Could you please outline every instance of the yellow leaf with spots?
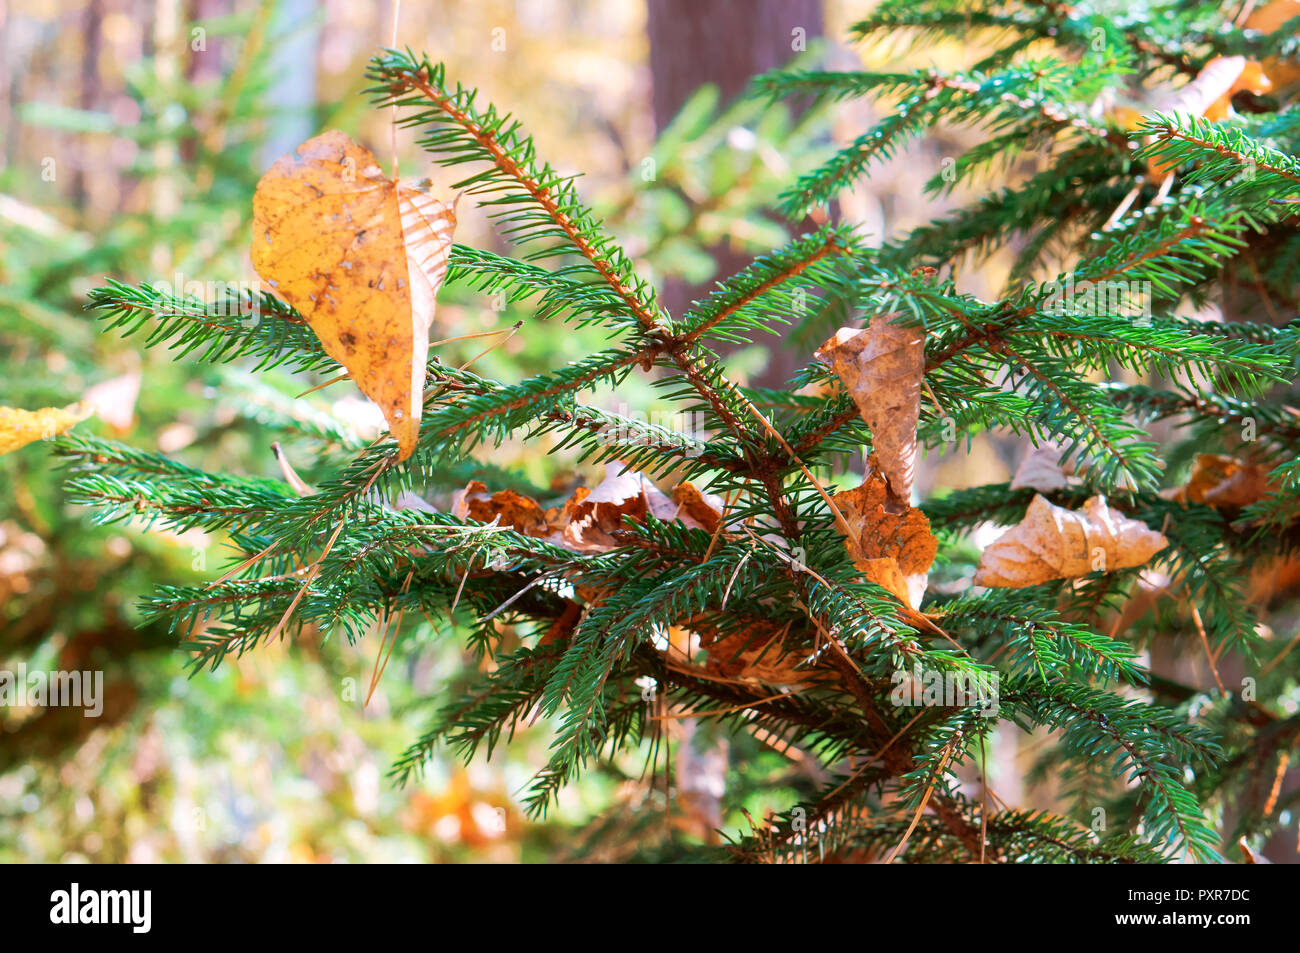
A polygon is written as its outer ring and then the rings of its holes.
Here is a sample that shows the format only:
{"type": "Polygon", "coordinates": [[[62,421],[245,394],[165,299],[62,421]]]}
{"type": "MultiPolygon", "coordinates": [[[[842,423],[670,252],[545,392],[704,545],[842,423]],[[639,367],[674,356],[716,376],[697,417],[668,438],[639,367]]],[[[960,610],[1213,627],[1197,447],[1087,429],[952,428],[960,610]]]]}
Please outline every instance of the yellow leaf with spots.
{"type": "Polygon", "coordinates": [[[0,456],[39,440],[48,439],[69,429],[76,423],[88,417],[94,410],[89,405],[79,403],[63,408],[44,408],[36,411],[0,406],[0,456]]]}
{"type": "Polygon", "coordinates": [[[253,264],[260,275],[280,296],[304,315],[329,356],[343,365],[362,392],[380,407],[399,446],[399,459],[410,457],[418,437],[429,337],[437,293],[445,277],[455,222],[454,207],[431,196],[426,179],[414,185],[385,176],[371,153],[339,131],[329,131],[300,145],[295,154],[282,156],[260,180],[254,198],[253,264]]]}

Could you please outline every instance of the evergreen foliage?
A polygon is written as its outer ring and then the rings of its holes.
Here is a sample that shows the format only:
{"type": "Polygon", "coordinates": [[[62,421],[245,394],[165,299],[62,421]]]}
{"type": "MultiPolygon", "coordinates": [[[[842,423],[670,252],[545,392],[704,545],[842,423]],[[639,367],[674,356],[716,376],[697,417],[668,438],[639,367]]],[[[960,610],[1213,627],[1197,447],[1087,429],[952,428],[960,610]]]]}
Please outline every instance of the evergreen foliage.
{"type": "MultiPolygon", "coordinates": [[[[1295,657],[1282,634],[1267,639],[1245,590],[1260,561],[1293,554],[1300,511],[1292,382],[1297,370],[1295,202],[1300,175],[1300,124],[1280,97],[1251,103],[1256,112],[1220,123],[1157,113],[1131,132],[1098,105],[1138,84],[1194,75],[1214,54],[1286,55],[1285,41],[1222,25],[1208,4],[1129,4],[1117,15],[1051,4],[887,0],[854,31],[864,39],[907,30],[917,43],[976,32],[997,48],[967,72],[828,73],[794,68],[757,78],[754,97],[882,98],[893,104],[876,126],[791,181],[778,206],[794,222],[827,205],[881,161],[940,124],[971,124],[986,134],[933,188],[979,185],[1034,150],[1046,164],[881,247],[868,246],[847,223],[825,224],[756,259],[682,314],[667,314],[635,262],[584,204],[575,181],[542,161],[520,123],[412,52],[386,51],[371,62],[371,93],[492,217],[519,257],[456,246],[448,281],[534,308],[538,333],[562,335],[561,322],[604,330],[606,349],[512,383],[430,361],[419,448],[399,466],[391,442],[350,443],[321,425],[338,465],[305,497],[276,481],[212,473],[94,437],[60,437],[72,496],[105,522],[132,520],[225,533],[239,551],[227,574],[205,586],[164,586],[145,599],[150,614],[186,639],[199,668],[302,629],[401,640],[404,620],[455,621],[491,663],[457,698],[430,699],[431,725],[394,766],[398,782],[414,777],[436,745],[484,756],[540,715],[555,729],[550,758],[525,795],[538,817],[579,774],[634,749],[658,763],[668,711],[716,725],[756,758],[728,772],[727,804],[740,808],[758,791],[788,794],[788,809],[750,830],[728,830],[726,850],[641,833],[646,857],[796,861],[889,856],[912,862],[1216,862],[1241,835],[1257,842],[1291,821],[1294,796],[1275,792],[1297,742],[1295,657]],[[926,330],[926,379],[919,438],[932,457],[994,430],[1062,444],[1085,481],[1047,495],[1070,509],[1096,493],[1170,540],[1152,567],[1168,577],[1166,596],[1120,627],[1117,612],[1143,591],[1139,569],[1015,590],[970,590],[973,529],[1021,520],[1034,493],[1000,484],[946,492],[921,503],[943,545],[925,611],[949,638],[938,636],[854,568],[823,490],[859,463],[872,434],[812,350],[844,321],[888,311],[926,330]],[[621,461],[653,478],[694,481],[730,502],[719,534],[652,519],[623,525],[612,551],[585,555],[510,529],[398,504],[404,494],[453,489],[477,472],[500,490],[506,477],[474,466],[475,448],[546,435],[579,461],[621,461]],[[1059,817],[964,795],[957,775],[978,776],[999,723],[1045,730],[1036,774],[1055,781],[1068,810],[1059,817]],[[753,637],[777,631],[808,677],[794,690],[680,664],[664,649],[680,628],[753,637]],[[1215,450],[1267,463],[1274,490],[1237,510],[1169,499],[1195,453],[1215,450]],[[972,706],[897,707],[893,674],[918,668],[992,680],[999,686],[996,718],[972,706]],[[660,396],[703,422],[703,433],[681,433],[583,403],[583,394],[636,375],[649,373],[660,396]],[[729,379],[720,349],[737,341],[800,349],[811,362],[783,391],[746,388],[729,379]],[[1151,313],[1056,307],[1060,286],[1146,288],[1151,313]],[[984,301],[963,290],[963,276],[1005,247],[1017,257],[1000,297],[984,301]],[[1189,685],[1149,672],[1142,650],[1172,645],[1177,656],[1200,659],[1207,681],[1189,685]],[[797,778],[756,754],[758,733],[818,764],[797,778]],[[1218,323],[1191,316],[1230,285],[1252,291],[1218,323]],[[1167,196],[1147,170],[1150,157],[1180,170],[1167,196]],[[1129,212],[1108,221],[1135,183],[1142,190],[1129,212]],[[517,648],[502,649],[502,626],[522,635],[517,648]],[[1219,668],[1241,674],[1219,687],[1219,668]]],[[[337,374],[300,315],[271,295],[204,303],[110,282],[90,299],[109,327],[173,349],[180,358],[337,374]]],[[[591,841],[624,833],[594,824],[591,841]]]]}

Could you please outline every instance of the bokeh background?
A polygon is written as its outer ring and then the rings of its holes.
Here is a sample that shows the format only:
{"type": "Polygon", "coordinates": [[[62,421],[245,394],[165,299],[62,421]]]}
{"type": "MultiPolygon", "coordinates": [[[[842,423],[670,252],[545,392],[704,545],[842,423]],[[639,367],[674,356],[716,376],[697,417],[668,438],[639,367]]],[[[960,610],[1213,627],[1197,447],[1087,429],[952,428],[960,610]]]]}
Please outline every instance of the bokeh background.
{"type": "MultiPolygon", "coordinates": [[[[405,633],[375,695],[364,702],[378,640],[347,641],[313,631],[195,674],[165,623],[142,620],[135,601],[158,584],[215,579],[230,563],[222,540],[137,525],[94,526],[89,512],[66,502],[48,449],[38,443],[0,458],[0,667],[103,670],[106,700],[102,718],[84,718],[78,709],[0,707],[0,861],[534,861],[584,857],[619,860],[668,823],[705,839],[711,819],[738,827],[741,807],[758,817],[782,801],[778,784],[752,804],[705,805],[693,820],[657,812],[643,754],[589,773],[544,821],[522,817],[515,796],[545,759],[549,727],[535,724],[487,761],[465,766],[443,753],[418,782],[396,788],[386,774],[425,723],[429,701],[479,664],[448,620],[427,619],[405,633]]],[[[310,448],[322,433],[372,433],[377,415],[348,383],[293,399],[316,380],[174,355],[100,328],[84,307],[88,292],[111,276],[126,282],[257,282],[247,256],[252,192],[262,171],[304,139],[331,127],[346,130],[388,161],[389,117],[365,97],[364,62],[392,37],[392,4],[371,0],[0,0],[0,404],[34,408],[92,399],[100,414],[78,426],[212,470],[280,476],[270,445],[277,440],[308,482],[317,477],[310,448]]],[[[842,37],[872,3],[843,0],[485,0],[402,4],[397,42],[448,63],[449,73],[521,119],[548,161],[584,176],[581,189],[676,308],[792,231],[767,210],[782,187],[872,120],[871,107],[853,104],[811,111],[738,99],[750,74],[796,59],[840,69],[860,62],[952,66],[971,61],[977,50],[846,47],[842,37]]],[[[945,200],[924,198],[922,184],[960,143],[939,136],[904,152],[841,202],[839,211],[873,241],[929,219],[945,200]]],[[[535,325],[480,360],[481,372],[511,381],[591,352],[601,341],[559,325],[535,325]]],[[[441,296],[435,338],[507,326],[530,314],[452,285],[441,296]]],[[[1007,478],[1015,453],[983,440],[968,454],[927,467],[929,485],[961,486],[1007,478]]],[[[572,459],[509,443],[483,455],[492,463],[558,486],[584,477],[572,459]]],[[[777,387],[810,355],[755,346],[728,355],[735,378],[777,387]]],[[[463,204],[457,241],[505,250],[481,214],[463,204]]],[[[403,132],[398,139],[402,171],[448,186],[403,132]]],[[[596,401],[654,412],[655,393],[636,383],[596,401]]],[[[709,746],[697,743],[683,754],[708,801],[709,746]]],[[[996,261],[967,278],[972,292],[990,295],[1006,272],[996,261]]],[[[1007,769],[998,789],[1013,801],[1035,803],[1007,769]]],[[[475,341],[447,348],[444,359],[464,361],[482,348],[475,341]]],[[[1013,767],[1021,741],[1007,733],[1000,763],[1013,767]]],[[[1035,172],[1032,152],[1006,175],[1035,172]]]]}

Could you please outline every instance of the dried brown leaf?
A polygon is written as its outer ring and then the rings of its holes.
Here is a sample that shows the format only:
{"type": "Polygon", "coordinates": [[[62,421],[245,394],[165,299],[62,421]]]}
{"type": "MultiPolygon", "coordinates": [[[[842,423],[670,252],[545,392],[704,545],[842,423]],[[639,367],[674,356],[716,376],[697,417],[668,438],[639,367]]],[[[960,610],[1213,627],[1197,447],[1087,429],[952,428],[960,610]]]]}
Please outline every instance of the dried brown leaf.
{"type": "Polygon", "coordinates": [[[862,571],[864,580],[880,586],[893,595],[905,605],[914,608],[916,603],[923,597],[926,578],[926,574],[921,574],[920,593],[914,595],[912,589],[917,587],[909,584],[909,578],[903,575],[895,557],[881,557],[855,561],[855,565],[862,571]]]}
{"type": "Polygon", "coordinates": [[[606,552],[620,545],[614,534],[622,527],[625,516],[642,523],[649,514],[666,522],[678,522],[691,528],[715,532],[721,518],[722,502],[717,496],[703,493],[688,482],[679,485],[671,498],[640,473],[619,462],[607,464],[605,478],[594,488],[578,487],[563,507],[545,510],[530,497],[508,490],[491,493],[483,483],[474,481],[453,496],[451,512],[455,517],[489,523],[495,521],[525,534],[543,538],[579,553],[606,552]]]}
{"type": "Polygon", "coordinates": [[[1220,507],[1243,507],[1259,501],[1273,489],[1269,482],[1267,468],[1241,461],[1230,456],[1217,454],[1199,454],[1196,459],[1192,474],[1178,499],[1220,507]]]}
{"type": "Polygon", "coordinates": [[[855,564],[868,578],[895,594],[909,607],[917,608],[925,591],[928,571],[937,553],[938,541],[931,533],[928,519],[921,510],[892,499],[883,474],[874,468],[859,487],[836,494],[834,499],[852,534],[846,538],[846,546],[855,564]],[[895,565],[893,572],[883,560],[892,560],[895,565]],[[901,594],[895,574],[904,581],[901,594]]]}
{"type": "Polygon", "coordinates": [[[779,686],[802,687],[817,679],[818,673],[802,663],[806,660],[808,652],[795,650],[786,644],[783,627],[771,623],[757,622],[745,629],[725,635],[709,624],[693,622],[692,626],[700,636],[700,644],[708,653],[705,671],[726,678],[752,679],[779,686]]]}
{"type": "Polygon", "coordinates": [[[1062,448],[1053,444],[1045,444],[1033,449],[1019,464],[1010,485],[1011,490],[1030,488],[1040,492],[1050,492],[1070,486],[1069,476],[1061,465],[1062,448]]]}
{"type": "Polygon", "coordinates": [[[1098,571],[1108,572],[1142,565],[1168,544],[1166,538],[1139,521],[1125,517],[1109,508],[1103,496],[1096,496],[1086,501],[1082,512],[1056,507],[1040,495],[1035,495],[1023,520],[1000,536],[982,554],[973,582],[978,586],[1018,588],[1036,585],[1055,579],[1074,578],[1098,571]]]}
{"type": "Polygon", "coordinates": [[[710,533],[716,532],[720,523],[724,507],[724,501],[716,495],[703,493],[690,482],[685,481],[673,489],[673,499],[678,509],[677,518],[693,528],[700,528],[710,533]]]}
{"type": "Polygon", "coordinates": [[[850,393],[872,433],[874,451],[894,497],[903,501],[909,498],[914,477],[921,388],[925,362],[925,333],[923,329],[895,324],[896,312],[874,315],[866,329],[842,328],[815,353],[817,357],[830,365],[850,393]]]}
{"type": "Polygon", "coordinates": [[[649,512],[663,519],[671,519],[677,507],[670,499],[641,474],[616,461],[607,465],[604,479],[594,488],[579,488],[564,507],[560,519],[559,542],[567,548],[584,553],[606,552],[620,545],[613,535],[620,527],[625,516],[641,522],[649,512]]]}
{"type": "Polygon", "coordinates": [[[466,488],[453,495],[451,513],[458,518],[490,523],[495,521],[527,535],[546,536],[550,531],[546,512],[533,500],[512,490],[502,490],[490,495],[485,485],[478,481],[471,481],[466,488]]]}

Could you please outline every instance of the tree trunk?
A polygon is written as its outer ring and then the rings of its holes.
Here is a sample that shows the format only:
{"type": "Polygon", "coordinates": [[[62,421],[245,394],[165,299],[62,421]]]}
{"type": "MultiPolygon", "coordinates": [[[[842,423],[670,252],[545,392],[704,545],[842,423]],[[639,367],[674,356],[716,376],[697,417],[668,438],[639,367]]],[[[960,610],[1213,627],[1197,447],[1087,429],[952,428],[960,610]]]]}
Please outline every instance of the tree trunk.
{"type": "MultiPolygon", "coordinates": [[[[694,90],[706,83],[717,85],[725,102],[742,92],[752,75],[779,67],[794,57],[806,41],[821,34],[823,25],[821,0],[655,0],[648,0],[648,18],[655,129],[663,131],[694,90]]],[[[778,344],[772,347],[772,357],[756,384],[779,387],[804,362],[778,344]]],[[[660,290],[661,300],[674,316],[681,313],[690,301],[707,294],[710,286],[692,287],[678,279],[668,278],[660,290]]],[[[716,279],[732,274],[750,261],[750,257],[722,248],[709,249],[719,268],[716,279]]]]}

